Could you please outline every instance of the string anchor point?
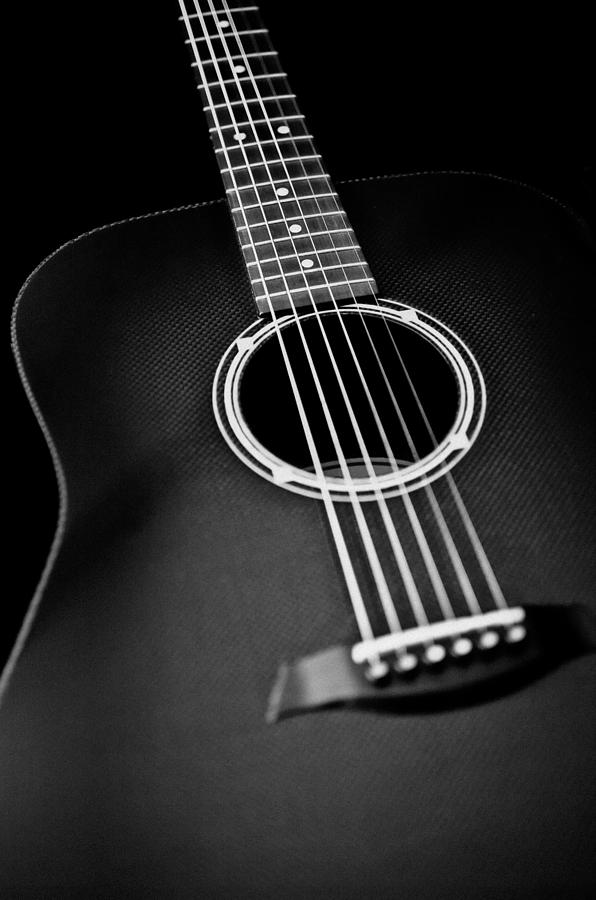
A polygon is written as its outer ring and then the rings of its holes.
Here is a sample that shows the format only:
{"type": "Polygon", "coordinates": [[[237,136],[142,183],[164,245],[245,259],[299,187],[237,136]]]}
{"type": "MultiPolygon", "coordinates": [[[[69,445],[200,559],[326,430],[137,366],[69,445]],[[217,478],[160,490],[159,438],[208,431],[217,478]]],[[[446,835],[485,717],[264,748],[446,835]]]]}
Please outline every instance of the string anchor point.
{"type": "Polygon", "coordinates": [[[526,628],[522,625],[514,625],[507,630],[505,634],[505,638],[508,643],[518,643],[525,638],[527,633],[526,628]]]}
{"type": "Polygon", "coordinates": [[[418,657],[413,653],[406,652],[399,655],[393,664],[395,670],[399,673],[405,673],[410,672],[416,668],[418,664],[418,657]]]}
{"type": "Polygon", "coordinates": [[[440,644],[432,644],[424,651],[424,660],[428,663],[434,665],[444,661],[446,654],[446,649],[440,644]]]}
{"type": "Polygon", "coordinates": [[[389,673],[390,669],[388,664],[381,660],[369,663],[365,670],[365,675],[368,680],[372,682],[379,682],[386,678],[389,673]]]}
{"type": "Polygon", "coordinates": [[[458,657],[466,656],[472,652],[473,648],[473,641],[468,637],[463,636],[453,641],[451,648],[451,652],[453,656],[458,657]]]}
{"type": "Polygon", "coordinates": [[[497,646],[500,640],[498,632],[493,630],[486,630],[478,636],[478,646],[482,649],[492,649],[497,646]]]}

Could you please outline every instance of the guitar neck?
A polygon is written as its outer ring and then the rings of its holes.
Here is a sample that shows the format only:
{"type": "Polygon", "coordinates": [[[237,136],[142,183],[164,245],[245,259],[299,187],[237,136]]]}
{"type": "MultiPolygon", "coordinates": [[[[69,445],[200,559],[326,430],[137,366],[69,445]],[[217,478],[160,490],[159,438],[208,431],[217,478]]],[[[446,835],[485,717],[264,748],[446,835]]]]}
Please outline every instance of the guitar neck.
{"type": "Polygon", "coordinates": [[[337,194],[315,146],[257,6],[209,0],[180,1],[181,19],[185,24],[195,72],[226,193],[259,315],[287,312],[299,307],[346,301],[376,293],[376,285],[337,194]]]}

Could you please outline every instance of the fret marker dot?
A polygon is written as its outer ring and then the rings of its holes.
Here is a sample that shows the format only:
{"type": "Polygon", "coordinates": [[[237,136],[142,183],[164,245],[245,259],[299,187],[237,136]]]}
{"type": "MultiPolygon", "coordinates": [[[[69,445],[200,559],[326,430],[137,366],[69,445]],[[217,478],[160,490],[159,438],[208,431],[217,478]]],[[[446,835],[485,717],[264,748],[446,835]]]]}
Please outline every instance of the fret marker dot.
{"type": "Polygon", "coordinates": [[[278,133],[281,134],[287,134],[290,132],[290,128],[286,125],[282,125],[277,128],[278,133]]]}
{"type": "Polygon", "coordinates": [[[279,196],[287,196],[289,193],[289,189],[284,187],[281,187],[276,190],[276,194],[279,196]]]}
{"type": "Polygon", "coordinates": [[[232,70],[236,73],[242,73],[246,71],[246,68],[242,65],[235,65],[232,70]]]}
{"type": "Polygon", "coordinates": [[[240,142],[241,142],[246,139],[246,134],[242,132],[238,132],[234,134],[234,139],[240,142]]]}
{"type": "Polygon", "coordinates": [[[229,21],[225,19],[221,19],[218,23],[221,28],[226,28],[230,26],[230,25],[229,21]]]}
{"type": "Polygon", "coordinates": [[[309,258],[307,258],[302,260],[302,264],[303,268],[312,268],[314,264],[313,260],[309,258]]]}
{"type": "Polygon", "coordinates": [[[294,224],[289,227],[289,231],[294,234],[298,233],[302,231],[302,226],[301,226],[297,224],[294,224]]]}

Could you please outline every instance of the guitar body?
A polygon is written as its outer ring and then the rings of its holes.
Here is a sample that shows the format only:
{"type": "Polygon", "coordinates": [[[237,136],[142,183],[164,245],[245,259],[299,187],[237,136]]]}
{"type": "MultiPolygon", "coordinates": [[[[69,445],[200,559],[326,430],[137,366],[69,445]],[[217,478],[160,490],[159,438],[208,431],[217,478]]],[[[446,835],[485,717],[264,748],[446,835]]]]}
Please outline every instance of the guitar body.
{"type": "MultiPolygon", "coordinates": [[[[26,285],[16,312],[16,335],[26,380],[52,442],[62,484],[62,512],[55,547],[34,604],[30,633],[12,672],[0,716],[4,897],[407,898],[584,898],[594,889],[595,655],[583,652],[518,687],[481,702],[438,709],[375,710],[336,706],[266,724],[266,704],[280,664],[358,638],[319,501],[283,489],[256,475],[229,450],[217,427],[212,404],[213,376],[227,348],[256,316],[226,206],[216,203],[159,214],[100,229],[67,245],[44,263],[26,285]]],[[[577,605],[596,613],[590,376],[593,338],[585,323],[594,297],[594,250],[583,224],[561,206],[529,189],[490,177],[440,174],[358,181],[339,190],[384,296],[439,318],[470,347],[484,375],[488,397],[486,419],[474,445],[453,471],[508,601],[528,607],[577,605]]],[[[398,516],[401,498],[388,501],[398,516]]]]}

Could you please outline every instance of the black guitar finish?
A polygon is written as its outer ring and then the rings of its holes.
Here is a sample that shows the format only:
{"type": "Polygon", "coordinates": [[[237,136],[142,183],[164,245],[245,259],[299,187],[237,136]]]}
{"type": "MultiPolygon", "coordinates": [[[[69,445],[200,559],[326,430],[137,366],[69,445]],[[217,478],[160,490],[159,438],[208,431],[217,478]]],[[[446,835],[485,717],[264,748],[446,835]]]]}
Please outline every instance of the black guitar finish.
{"type": "MultiPolygon", "coordinates": [[[[213,375],[226,346],[253,320],[253,304],[224,203],[161,214],[99,230],[66,246],[40,267],[23,292],[16,315],[16,333],[26,378],[54,444],[64,481],[57,553],[38,595],[39,606],[22,655],[13,670],[0,718],[3,849],[0,883],[4,897],[473,898],[585,898],[594,887],[594,709],[596,678],[594,654],[582,653],[498,696],[465,707],[391,712],[339,707],[266,724],[267,701],[280,664],[358,639],[318,502],[280,489],[254,474],[225,447],[210,406],[213,375]]],[[[594,250],[584,225],[557,204],[525,188],[495,179],[461,175],[384,178],[342,186],[342,198],[382,293],[441,318],[472,348],[487,381],[488,416],[473,449],[455,469],[457,481],[508,599],[516,605],[594,609],[594,509],[590,415],[593,333],[585,326],[594,297],[594,250]]]]}

